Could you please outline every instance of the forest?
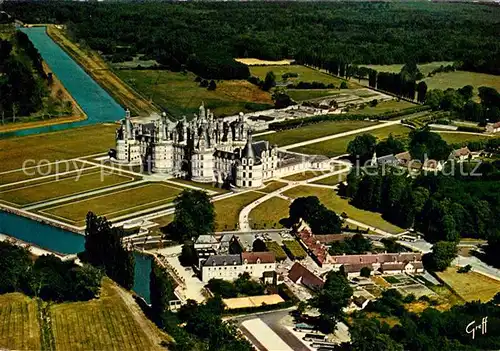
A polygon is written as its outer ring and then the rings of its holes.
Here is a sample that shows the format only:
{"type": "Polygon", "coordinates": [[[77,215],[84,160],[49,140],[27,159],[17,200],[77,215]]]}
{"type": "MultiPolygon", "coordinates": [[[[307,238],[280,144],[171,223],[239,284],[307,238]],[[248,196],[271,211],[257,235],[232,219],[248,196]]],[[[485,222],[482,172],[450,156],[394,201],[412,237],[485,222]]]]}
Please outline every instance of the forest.
{"type": "Polygon", "coordinates": [[[248,78],[248,72],[244,66],[234,61],[233,57],[252,57],[266,59],[296,58],[305,61],[314,60],[318,63],[330,60],[341,63],[364,64],[387,64],[407,62],[457,61],[468,70],[499,74],[500,43],[497,39],[500,31],[500,7],[493,5],[457,3],[377,3],[336,2],[332,3],[269,3],[265,2],[227,3],[198,2],[194,3],[81,3],[52,1],[43,3],[9,2],[3,4],[3,9],[25,23],[53,23],[66,24],[69,32],[75,39],[111,57],[115,61],[143,54],[172,69],[186,67],[205,78],[226,78],[248,78]]]}

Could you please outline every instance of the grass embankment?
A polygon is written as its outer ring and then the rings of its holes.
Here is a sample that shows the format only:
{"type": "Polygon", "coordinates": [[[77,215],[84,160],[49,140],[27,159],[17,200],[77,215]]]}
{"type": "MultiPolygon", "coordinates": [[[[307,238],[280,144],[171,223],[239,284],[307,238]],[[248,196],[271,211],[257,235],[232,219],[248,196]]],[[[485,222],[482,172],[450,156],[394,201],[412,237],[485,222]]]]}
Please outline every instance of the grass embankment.
{"type": "Polygon", "coordinates": [[[299,128],[287,130],[255,137],[256,140],[268,140],[272,144],[276,144],[279,146],[283,146],[327,136],[341,133],[371,126],[377,124],[377,122],[363,121],[330,121],[326,122],[323,122],[312,124],[299,128]]]}
{"type": "Polygon", "coordinates": [[[306,180],[320,176],[331,172],[329,171],[311,171],[307,170],[309,171],[303,171],[281,178],[290,181],[301,181],[306,180]]]}
{"type": "Polygon", "coordinates": [[[82,226],[85,224],[85,218],[88,211],[92,211],[99,216],[104,216],[111,219],[147,209],[153,207],[166,205],[172,202],[175,198],[183,189],[175,187],[162,183],[152,183],[123,189],[109,193],[71,202],[40,210],[41,213],[72,224],[82,226]]]}
{"type": "Polygon", "coordinates": [[[41,350],[40,337],[40,327],[38,318],[37,305],[36,301],[19,293],[11,293],[0,295],[0,349],[21,350],[41,350]]]}
{"type": "Polygon", "coordinates": [[[258,192],[250,191],[237,195],[218,201],[214,202],[216,215],[216,231],[228,231],[237,229],[237,225],[239,221],[239,214],[243,208],[252,202],[263,196],[263,194],[258,192]]]}
{"type": "Polygon", "coordinates": [[[93,169],[83,174],[78,174],[58,180],[54,179],[48,179],[44,182],[35,184],[28,183],[16,188],[0,191],[0,200],[7,203],[22,206],[38,203],[46,201],[106,188],[115,185],[131,182],[136,179],[131,176],[118,174],[118,172],[112,174],[108,174],[99,170],[93,169]]]}
{"type": "Polygon", "coordinates": [[[272,181],[265,183],[265,188],[261,189],[259,189],[259,191],[267,193],[270,193],[275,191],[287,185],[286,183],[277,181],[272,181]]]}
{"type": "Polygon", "coordinates": [[[71,41],[64,32],[53,25],[47,25],[47,34],[68,53],[94,80],[117,100],[121,105],[126,107],[135,115],[141,115],[148,116],[151,112],[159,110],[153,104],[129,87],[121,80],[117,76],[97,53],[89,48],[85,48],[71,41]]]}
{"type": "Polygon", "coordinates": [[[456,267],[448,267],[445,271],[436,273],[438,277],[454,290],[454,292],[466,301],[480,300],[484,302],[491,300],[496,293],[500,292],[500,281],[488,277],[482,274],[473,271],[466,273],[458,273],[456,267]]]}
{"type": "Polygon", "coordinates": [[[37,165],[42,159],[44,163],[71,159],[83,156],[105,152],[115,145],[115,131],[117,126],[113,124],[103,124],[79,128],[75,128],[63,131],[4,139],[0,139],[0,172],[4,172],[10,170],[21,169],[25,160],[32,160],[35,162],[30,162],[29,166],[37,165]]]}
{"type": "Polygon", "coordinates": [[[293,198],[309,196],[317,196],[321,202],[328,208],[340,215],[344,212],[348,215],[348,218],[361,222],[369,226],[383,230],[393,234],[403,232],[404,230],[388,222],[382,218],[381,214],[374,212],[367,211],[359,209],[349,204],[348,200],[340,198],[333,189],[308,186],[298,186],[285,192],[284,195],[293,198]]]}
{"type": "Polygon", "coordinates": [[[342,182],[347,178],[348,173],[346,170],[346,172],[338,174],[333,175],[329,177],[323,178],[319,180],[313,182],[313,184],[327,185],[330,186],[336,185],[342,182]]]}
{"type": "Polygon", "coordinates": [[[290,202],[282,198],[278,197],[273,197],[260,204],[251,211],[249,215],[249,220],[250,226],[254,229],[272,229],[283,228],[283,225],[280,224],[280,220],[284,218],[288,218],[290,202]]]}
{"type": "Polygon", "coordinates": [[[264,91],[245,80],[232,80],[216,81],[217,87],[212,91],[199,86],[199,82],[195,81],[196,75],[190,72],[174,72],[166,70],[121,70],[116,72],[121,79],[127,83],[160,106],[165,108],[176,117],[186,116],[191,119],[193,113],[197,113],[199,107],[202,102],[214,112],[215,116],[232,115],[242,112],[272,108],[273,104],[270,93],[264,91]]]}
{"type": "MultiPolygon", "coordinates": [[[[426,76],[429,73],[438,68],[442,65],[446,66],[454,63],[453,62],[445,61],[436,61],[434,62],[418,64],[419,71],[426,76]]],[[[404,65],[402,64],[394,64],[390,65],[359,65],[366,67],[374,69],[379,72],[399,73],[404,65]]]]}
{"type": "MultiPolygon", "coordinates": [[[[349,142],[359,135],[364,134],[365,133],[359,133],[339,138],[336,138],[321,142],[307,145],[292,149],[290,151],[307,154],[324,155],[328,157],[332,157],[341,155],[347,153],[347,147],[349,142]]],[[[387,138],[392,133],[396,137],[405,137],[412,130],[409,128],[399,124],[368,131],[366,133],[374,135],[377,139],[382,140],[387,138]]]]}

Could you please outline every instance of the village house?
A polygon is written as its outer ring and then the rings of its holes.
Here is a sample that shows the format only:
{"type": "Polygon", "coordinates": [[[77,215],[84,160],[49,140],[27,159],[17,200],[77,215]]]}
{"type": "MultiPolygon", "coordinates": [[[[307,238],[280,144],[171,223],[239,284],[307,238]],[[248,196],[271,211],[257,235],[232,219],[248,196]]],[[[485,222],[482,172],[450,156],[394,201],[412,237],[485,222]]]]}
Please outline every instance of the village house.
{"type": "Polygon", "coordinates": [[[471,156],[472,154],[468,147],[462,147],[462,148],[454,150],[450,153],[449,158],[450,160],[461,161],[468,160],[471,156]]]}
{"type": "Polygon", "coordinates": [[[489,133],[496,133],[500,132],[500,122],[495,122],[497,123],[487,123],[486,126],[486,132],[489,133]]]}
{"type": "Polygon", "coordinates": [[[409,273],[420,273],[424,271],[422,260],[422,254],[410,252],[411,253],[392,253],[374,254],[352,255],[347,255],[329,256],[328,263],[332,264],[333,269],[342,270],[350,277],[356,277],[360,275],[360,272],[363,267],[367,267],[371,270],[371,274],[379,273],[386,274],[409,273]]]}
{"type": "Polygon", "coordinates": [[[218,255],[213,255],[207,258],[201,265],[202,277],[202,281],[206,283],[211,279],[221,279],[231,281],[236,280],[240,274],[247,272],[250,276],[256,279],[266,279],[265,283],[273,283],[274,276],[266,272],[275,272],[276,268],[276,262],[274,253],[270,252],[244,252],[240,254],[218,255]]]}
{"type": "Polygon", "coordinates": [[[322,288],[324,284],[324,281],[299,263],[297,261],[288,272],[288,278],[296,284],[301,284],[310,289],[316,291],[322,288]]]}

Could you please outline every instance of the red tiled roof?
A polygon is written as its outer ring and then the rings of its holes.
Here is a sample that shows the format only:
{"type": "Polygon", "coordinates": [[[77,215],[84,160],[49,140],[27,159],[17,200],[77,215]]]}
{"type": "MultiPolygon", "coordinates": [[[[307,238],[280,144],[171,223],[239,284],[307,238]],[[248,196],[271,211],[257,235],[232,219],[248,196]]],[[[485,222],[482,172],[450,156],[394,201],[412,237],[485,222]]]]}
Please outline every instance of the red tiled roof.
{"type": "Polygon", "coordinates": [[[346,264],[342,266],[345,273],[351,273],[360,272],[362,268],[366,267],[372,270],[372,266],[369,264],[346,264]]]}
{"type": "Polygon", "coordinates": [[[319,264],[322,265],[324,262],[328,254],[325,246],[317,240],[315,235],[313,235],[309,230],[303,230],[297,234],[300,239],[309,250],[311,254],[315,257],[319,264]]]}
{"type": "Polygon", "coordinates": [[[242,254],[241,252],[241,256],[242,262],[246,260],[248,264],[256,264],[259,259],[261,264],[270,263],[275,263],[275,254],[272,252],[243,252],[242,254]]]}
{"type": "Polygon", "coordinates": [[[288,276],[295,284],[301,277],[301,283],[306,286],[312,289],[319,289],[324,285],[324,281],[318,277],[313,273],[299,263],[297,261],[288,272],[288,276]]]}
{"type": "Polygon", "coordinates": [[[452,152],[455,157],[464,156],[469,155],[471,153],[468,147],[462,147],[462,148],[454,150],[452,152]]]}
{"type": "Polygon", "coordinates": [[[340,241],[344,241],[346,238],[351,237],[354,235],[352,234],[327,234],[325,235],[314,235],[315,239],[321,243],[324,244],[328,244],[334,242],[340,241]]]}
{"type": "Polygon", "coordinates": [[[386,271],[390,271],[394,270],[401,271],[404,269],[405,265],[404,263],[383,263],[381,266],[381,270],[382,272],[386,271]]]}
{"type": "Polygon", "coordinates": [[[386,253],[382,254],[375,254],[353,255],[345,255],[331,256],[331,262],[335,264],[368,264],[390,262],[397,263],[407,261],[421,261],[422,257],[422,253],[386,253]]]}

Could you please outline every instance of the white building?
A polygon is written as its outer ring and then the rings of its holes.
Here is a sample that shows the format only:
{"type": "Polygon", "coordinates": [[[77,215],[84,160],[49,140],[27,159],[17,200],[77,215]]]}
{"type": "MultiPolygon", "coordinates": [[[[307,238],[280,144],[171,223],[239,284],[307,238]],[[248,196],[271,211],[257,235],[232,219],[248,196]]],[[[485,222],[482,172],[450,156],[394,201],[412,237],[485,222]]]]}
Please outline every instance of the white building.
{"type": "Polygon", "coordinates": [[[245,272],[249,273],[250,276],[256,279],[263,279],[266,272],[274,272],[276,269],[276,262],[274,253],[270,252],[244,252],[237,255],[213,255],[208,257],[202,264],[202,281],[206,283],[211,279],[220,279],[232,281],[237,279],[239,275],[245,272]]]}
{"type": "Polygon", "coordinates": [[[115,162],[128,165],[143,165],[154,172],[174,176],[189,176],[193,181],[210,183],[215,182],[221,184],[225,183],[244,188],[256,188],[262,186],[264,180],[277,176],[276,171],[278,167],[278,152],[276,146],[270,146],[267,141],[253,142],[250,130],[242,112],[237,120],[230,123],[220,119],[215,120],[213,114],[202,105],[198,113],[189,123],[185,117],[181,121],[172,122],[165,115],[159,116],[151,123],[133,123],[128,110],[126,116],[116,134],[116,150],[113,156],[115,162]]]}

